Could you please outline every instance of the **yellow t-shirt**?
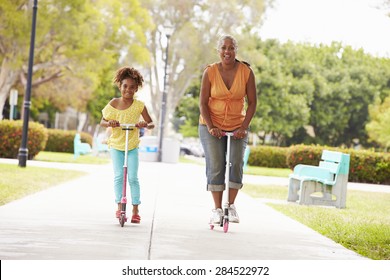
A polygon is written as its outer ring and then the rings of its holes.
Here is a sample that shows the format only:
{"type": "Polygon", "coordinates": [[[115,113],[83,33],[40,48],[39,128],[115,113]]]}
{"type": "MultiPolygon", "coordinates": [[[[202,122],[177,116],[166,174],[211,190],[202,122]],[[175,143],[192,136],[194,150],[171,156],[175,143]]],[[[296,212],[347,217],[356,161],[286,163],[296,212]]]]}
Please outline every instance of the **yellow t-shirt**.
{"type": "MultiPolygon", "coordinates": [[[[229,91],[227,88],[218,69],[217,63],[206,66],[208,67],[208,77],[211,85],[209,102],[208,103],[211,119],[214,125],[219,128],[226,131],[232,131],[240,127],[245,118],[245,113],[244,106],[245,108],[246,85],[250,75],[250,68],[242,62],[240,62],[231,87],[229,91]]],[[[206,124],[201,115],[199,120],[200,124],[206,124]]]]}
{"type": "MultiPolygon", "coordinates": [[[[109,104],[106,105],[102,111],[103,118],[107,120],[118,120],[120,123],[135,124],[139,122],[141,114],[144,108],[144,103],[138,100],[134,100],[131,106],[124,110],[120,110],[115,108],[109,104]]],[[[126,131],[120,127],[116,127],[112,129],[112,133],[107,142],[108,146],[118,150],[124,151],[125,147],[126,131]]],[[[135,128],[129,131],[128,151],[138,147],[140,141],[139,138],[139,128],[135,128]]]]}

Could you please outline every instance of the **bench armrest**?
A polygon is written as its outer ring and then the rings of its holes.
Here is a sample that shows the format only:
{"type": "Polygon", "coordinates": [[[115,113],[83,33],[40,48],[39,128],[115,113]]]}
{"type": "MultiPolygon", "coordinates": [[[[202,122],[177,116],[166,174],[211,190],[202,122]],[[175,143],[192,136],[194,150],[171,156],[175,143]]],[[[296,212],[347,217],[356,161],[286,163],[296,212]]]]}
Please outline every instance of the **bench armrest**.
{"type": "Polygon", "coordinates": [[[310,179],[318,181],[332,181],[333,179],[334,174],[328,170],[328,169],[317,166],[305,165],[298,165],[294,168],[294,172],[291,176],[294,178],[301,178],[310,179]]]}

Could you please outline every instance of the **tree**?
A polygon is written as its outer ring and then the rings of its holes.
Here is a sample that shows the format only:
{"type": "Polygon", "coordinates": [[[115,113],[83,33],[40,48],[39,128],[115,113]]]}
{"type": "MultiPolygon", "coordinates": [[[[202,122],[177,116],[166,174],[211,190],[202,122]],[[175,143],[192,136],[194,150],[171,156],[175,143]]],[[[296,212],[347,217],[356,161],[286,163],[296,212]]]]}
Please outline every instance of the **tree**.
{"type": "Polygon", "coordinates": [[[358,139],[362,145],[367,145],[367,135],[364,128],[368,120],[368,106],[374,102],[378,97],[385,94],[389,79],[389,60],[382,58],[377,58],[365,53],[362,49],[356,50],[338,43],[335,43],[330,46],[323,46],[319,49],[312,49],[312,59],[318,67],[318,70],[323,80],[316,82],[316,88],[314,101],[311,107],[311,119],[310,123],[314,128],[314,130],[320,144],[325,144],[335,146],[343,145],[350,146],[358,139]]]}
{"type": "Polygon", "coordinates": [[[151,99],[157,101],[152,103],[152,110],[157,119],[160,115],[162,88],[161,70],[164,64],[161,54],[165,54],[166,43],[164,27],[170,27],[173,31],[169,44],[168,67],[169,79],[167,112],[167,116],[172,115],[189,86],[201,75],[205,66],[218,59],[215,49],[217,38],[224,33],[228,33],[239,36],[243,31],[260,25],[262,16],[265,9],[265,4],[272,2],[267,0],[242,1],[226,0],[213,0],[207,1],[197,0],[185,1],[163,0],[143,1],[144,5],[149,11],[157,28],[151,31],[149,35],[150,40],[149,49],[152,56],[152,64],[148,72],[148,78],[151,82],[151,99]]]}
{"type": "Polygon", "coordinates": [[[377,143],[387,150],[390,146],[390,95],[381,103],[379,99],[375,104],[370,105],[369,109],[369,113],[371,120],[366,126],[367,131],[371,142],[377,143]]]}
{"type": "MultiPolygon", "coordinates": [[[[258,107],[251,124],[251,131],[257,134],[264,143],[285,146],[298,143],[311,143],[335,146],[343,145],[352,146],[358,138],[360,144],[367,145],[367,133],[365,128],[369,120],[368,108],[376,99],[383,100],[390,95],[390,59],[373,57],[360,50],[355,50],[348,46],[344,46],[336,42],[329,46],[325,45],[314,46],[308,44],[280,43],[276,40],[269,40],[263,41],[259,38],[254,39],[247,35],[247,48],[239,51],[247,54],[254,53],[251,57],[252,66],[257,76],[257,85],[258,107]]],[[[178,117],[186,116],[186,132],[190,124],[197,124],[196,119],[189,121],[191,114],[185,114],[186,111],[196,111],[195,106],[185,100],[180,107],[178,117]]]]}
{"type": "Polygon", "coordinates": [[[299,47],[289,43],[282,46],[277,40],[268,40],[258,46],[263,61],[256,67],[260,73],[259,77],[258,90],[259,105],[254,119],[252,131],[256,131],[258,136],[264,141],[266,136],[271,136],[271,143],[278,145],[284,145],[287,138],[292,137],[296,128],[307,124],[310,116],[310,105],[313,99],[314,88],[307,74],[312,70],[312,66],[305,60],[299,47]]]}
{"type": "Polygon", "coordinates": [[[261,73],[259,87],[261,96],[259,109],[253,122],[263,139],[266,135],[271,137],[271,143],[279,145],[289,145],[302,142],[336,146],[342,145],[351,146],[358,138],[361,144],[367,144],[367,137],[364,127],[368,120],[368,106],[379,96],[387,95],[386,90],[389,83],[389,60],[370,56],[362,50],[354,50],[348,46],[343,46],[339,43],[335,42],[330,45],[313,46],[308,44],[294,44],[290,42],[281,45],[277,42],[267,41],[259,46],[259,50],[263,56],[263,60],[258,67],[261,73]],[[313,134],[310,136],[307,131],[310,127],[313,134]]]}
{"type": "MultiPolygon", "coordinates": [[[[148,58],[148,53],[145,47],[146,43],[145,30],[152,27],[146,11],[142,8],[137,0],[120,1],[116,0],[59,0],[55,1],[39,1],[35,48],[35,54],[33,72],[33,96],[39,100],[36,105],[47,104],[48,99],[58,110],[70,105],[84,112],[86,106],[97,86],[103,69],[117,65],[118,59],[122,53],[132,54],[138,57],[137,62],[145,62],[148,58]]],[[[19,87],[21,93],[25,87],[26,65],[30,34],[31,14],[30,1],[4,0],[0,9],[0,58],[1,62],[0,77],[0,112],[2,112],[4,104],[12,87],[19,87]]]]}
{"type": "Polygon", "coordinates": [[[185,137],[198,137],[198,129],[199,117],[200,113],[199,106],[200,80],[197,80],[186,92],[185,96],[181,100],[175,111],[175,119],[177,123],[177,130],[185,137]]]}

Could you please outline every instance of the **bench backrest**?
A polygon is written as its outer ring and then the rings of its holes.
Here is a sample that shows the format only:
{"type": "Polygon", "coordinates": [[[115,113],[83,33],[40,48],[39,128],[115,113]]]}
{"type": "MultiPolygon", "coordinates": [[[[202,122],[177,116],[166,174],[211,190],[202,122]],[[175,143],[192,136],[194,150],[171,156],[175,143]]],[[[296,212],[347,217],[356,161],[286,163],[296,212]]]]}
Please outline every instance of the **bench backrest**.
{"type": "Polygon", "coordinates": [[[81,143],[81,137],[79,133],[76,133],[74,139],[74,143],[76,144],[81,143]]]}
{"type": "Polygon", "coordinates": [[[349,168],[350,156],[349,154],[345,154],[341,152],[331,151],[327,150],[323,150],[323,151],[319,165],[321,167],[323,167],[329,169],[331,173],[338,174],[343,174],[345,175],[349,173],[349,168]]]}

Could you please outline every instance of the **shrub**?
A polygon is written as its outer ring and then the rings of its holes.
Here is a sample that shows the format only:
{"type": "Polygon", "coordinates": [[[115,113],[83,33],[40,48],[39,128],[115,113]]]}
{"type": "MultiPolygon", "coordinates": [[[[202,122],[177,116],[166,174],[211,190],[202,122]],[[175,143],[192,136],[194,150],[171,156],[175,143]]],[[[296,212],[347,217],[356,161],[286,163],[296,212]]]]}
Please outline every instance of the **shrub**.
{"type": "MultiPolygon", "coordinates": [[[[21,144],[22,140],[23,122],[22,120],[2,120],[0,123],[0,157],[5,158],[17,158],[21,144]]],[[[28,148],[28,159],[32,159],[41,151],[45,148],[47,141],[48,137],[48,133],[46,128],[41,124],[31,121],[28,125],[27,150],[28,148]]]]}
{"type": "Polygon", "coordinates": [[[283,147],[260,146],[254,146],[250,148],[250,155],[248,160],[248,164],[252,166],[259,166],[273,168],[287,168],[286,161],[286,157],[288,149],[283,147]]]}
{"type": "Polygon", "coordinates": [[[300,164],[311,165],[318,165],[321,158],[321,156],[323,149],[332,149],[332,148],[325,147],[319,146],[293,145],[288,148],[286,159],[286,163],[288,167],[288,168],[293,169],[296,165],[300,164]]]}
{"type": "MultiPolygon", "coordinates": [[[[45,151],[73,153],[74,151],[74,138],[77,131],[73,130],[69,131],[56,129],[48,129],[48,140],[46,146],[45,151]]],[[[92,146],[93,139],[91,135],[85,132],[81,132],[80,134],[82,142],[86,142],[92,146]]]]}
{"type": "Polygon", "coordinates": [[[381,184],[390,184],[390,155],[385,153],[380,153],[364,150],[344,150],[342,151],[351,155],[350,161],[349,180],[352,182],[370,183],[381,184]]]}
{"type": "Polygon", "coordinates": [[[390,155],[387,153],[377,153],[372,151],[364,150],[343,149],[339,148],[320,146],[313,146],[297,145],[289,147],[287,155],[287,164],[290,169],[292,169],[298,164],[302,164],[318,166],[323,149],[334,150],[349,154],[350,156],[349,181],[352,182],[368,183],[383,184],[390,184],[390,155]]]}

